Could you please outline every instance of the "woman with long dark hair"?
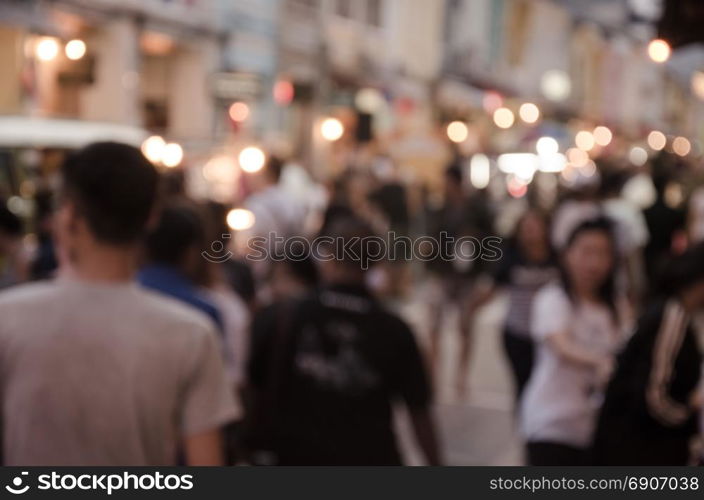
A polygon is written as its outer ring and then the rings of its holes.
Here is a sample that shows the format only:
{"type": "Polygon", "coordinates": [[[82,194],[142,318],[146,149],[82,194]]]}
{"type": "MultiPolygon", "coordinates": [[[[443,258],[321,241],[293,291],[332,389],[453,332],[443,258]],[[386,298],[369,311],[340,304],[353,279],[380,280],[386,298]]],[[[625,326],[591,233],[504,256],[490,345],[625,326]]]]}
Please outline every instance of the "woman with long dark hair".
{"type": "Polygon", "coordinates": [[[701,395],[697,389],[700,378],[702,353],[692,326],[692,316],[704,308],[704,246],[698,245],[672,261],[666,268],[665,279],[659,288],[661,295],[641,318],[635,332],[618,359],[618,367],[609,385],[599,420],[595,441],[594,460],[598,465],[687,465],[690,457],[690,442],[697,432],[697,416],[701,406],[701,395]]]}
{"type": "Polygon", "coordinates": [[[615,354],[621,343],[621,331],[617,306],[619,299],[616,295],[613,277],[616,260],[616,251],[611,226],[608,220],[600,218],[583,222],[572,232],[560,257],[562,279],[541,289],[534,301],[531,325],[532,334],[538,346],[537,360],[522,400],[520,416],[521,431],[527,443],[528,461],[530,465],[584,465],[588,463],[599,406],[601,393],[612,370],[615,354]]]}

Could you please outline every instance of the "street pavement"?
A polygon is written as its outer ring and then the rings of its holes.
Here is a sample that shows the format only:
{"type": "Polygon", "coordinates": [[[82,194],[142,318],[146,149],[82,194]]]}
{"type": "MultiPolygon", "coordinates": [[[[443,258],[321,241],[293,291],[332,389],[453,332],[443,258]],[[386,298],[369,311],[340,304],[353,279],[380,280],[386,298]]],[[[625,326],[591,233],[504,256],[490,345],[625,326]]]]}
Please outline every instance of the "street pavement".
{"type": "MultiPolygon", "coordinates": [[[[440,436],[444,462],[449,465],[522,465],[522,448],[516,431],[512,383],[503,351],[500,332],[507,302],[500,296],[481,310],[476,320],[474,331],[474,341],[471,365],[468,375],[468,392],[463,398],[456,394],[453,376],[456,370],[458,340],[456,311],[448,311],[442,331],[443,336],[441,345],[442,363],[435,385],[435,416],[440,436]]],[[[410,300],[397,307],[398,311],[413,328],[422,346],[427,346],[428,316],[421,287],[410,300]]],[[[419,465],[423,462],[412,438],[407,417],[403,412],[398,412],[397,423],[399,438],[406,462],[410,465],[419,465]]]]}

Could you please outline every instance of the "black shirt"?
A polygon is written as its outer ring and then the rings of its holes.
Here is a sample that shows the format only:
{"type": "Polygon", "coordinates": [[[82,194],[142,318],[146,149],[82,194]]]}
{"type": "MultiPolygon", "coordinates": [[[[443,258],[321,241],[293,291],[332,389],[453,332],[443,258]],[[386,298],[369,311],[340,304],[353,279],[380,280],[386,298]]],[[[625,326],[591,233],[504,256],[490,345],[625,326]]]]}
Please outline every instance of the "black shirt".
{"type": "Polygon", "coordinates": [[[392,425],[392,402],[400,398],[412,409],[425,409],[430,403],[430,387],[413,334],[403,321],[384,310],[363,287],[338,287],[322,289],[313,296],[294,304],[278,304],[259,314],[254,320],[252,353],[249,367],[250,383],[272,401],[269,411],[276,414],[271,421],[272,447],[281,465],[393,465],[401,462],[392,425]]]}

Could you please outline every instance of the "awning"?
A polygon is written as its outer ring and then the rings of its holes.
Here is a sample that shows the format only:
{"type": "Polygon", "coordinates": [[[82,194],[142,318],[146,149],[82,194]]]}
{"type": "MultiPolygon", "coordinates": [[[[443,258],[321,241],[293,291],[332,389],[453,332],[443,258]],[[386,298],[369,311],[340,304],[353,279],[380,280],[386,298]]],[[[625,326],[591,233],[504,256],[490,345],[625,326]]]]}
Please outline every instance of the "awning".
{"type": "Polygon", "coordinates": [[[0,116],[0,147],[66,148],[71,149],[79,148],[96,141],[112,141],[121,142],[139,147],[148,134],[146,130],[136,127],[109,123],[62,119],[39,118],[18,116],[0,116]]]}

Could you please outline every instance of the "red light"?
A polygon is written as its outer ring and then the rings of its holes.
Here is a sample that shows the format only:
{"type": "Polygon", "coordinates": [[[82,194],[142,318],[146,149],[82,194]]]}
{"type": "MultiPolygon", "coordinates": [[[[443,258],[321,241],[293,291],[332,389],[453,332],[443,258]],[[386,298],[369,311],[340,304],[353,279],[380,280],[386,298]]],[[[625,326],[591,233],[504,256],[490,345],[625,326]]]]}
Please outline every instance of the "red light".
{"type": "Polygon", "coordinates": [[[286,80],[279,80],[275,83],[273,91],[273,95],[275,102],[281,105],[287,105],[291,103],[295,95],[295,90],[293,85],[290,81],[286,80]]]}

